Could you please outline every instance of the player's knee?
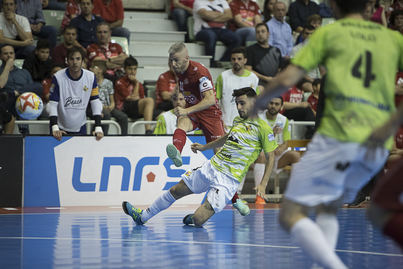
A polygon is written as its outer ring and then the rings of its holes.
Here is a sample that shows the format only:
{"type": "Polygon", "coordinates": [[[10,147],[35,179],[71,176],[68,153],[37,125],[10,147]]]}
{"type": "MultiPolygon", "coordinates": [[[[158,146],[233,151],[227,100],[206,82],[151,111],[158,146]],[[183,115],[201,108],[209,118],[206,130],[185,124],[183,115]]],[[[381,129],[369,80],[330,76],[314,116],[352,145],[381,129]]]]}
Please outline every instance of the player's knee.
{"type": "Polygon", "coordinates": [[[290,159],[291,163],[295,163],[299,162],[300,158],[300,154],[297,152],[292,152],[291,156],[290,156],[291,158],[290,159]]]}
{"type": "Polygon", "coordinates": [[[284,208],[282,208],[279,213],[279,222],[280,226],[288,232],[289,232],[291,228],[293,223],[292,222],[292,216],[288,210],[284,208]]]}

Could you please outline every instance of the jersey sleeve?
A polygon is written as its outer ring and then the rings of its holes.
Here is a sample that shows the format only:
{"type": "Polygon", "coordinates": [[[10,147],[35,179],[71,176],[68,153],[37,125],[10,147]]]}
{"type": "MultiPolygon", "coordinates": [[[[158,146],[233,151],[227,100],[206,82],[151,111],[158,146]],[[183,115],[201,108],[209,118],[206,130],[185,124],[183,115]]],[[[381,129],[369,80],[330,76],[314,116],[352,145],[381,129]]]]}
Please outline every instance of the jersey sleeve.
{"type": "Polygon", "coordinates": [[[94,79],[91,92],[90,100],[94,100],[99,98],[99,88],[97,84],[97,82],[95,78],[95,74],[94,77],[94,79]]]}
{"type": "Polygon", "coordinates": [[[49,99],[50,101],[59,102],[60,98],[60,91],[58,83],[56,78],[53,75],[52,82],[50,89],[50,94],[49,99]]]}
{"type": "Polygon", "coordinates": [[[215,89],[216,87],[216,95],[217,99],[221,99],[222,97],[223,83],[222,74],[220,74],[217,79],[216,82],[215,89]]]}
{"type": "Polygon", "coordinates": [[[283,141],[285,142],[291,139],[291,126],[289,125],[289,121],[287,117],[285,125],[283,129],[283,141]]]}
{"type": "Polygon", "coordinates": [[[262,146],[262,148],[266,154],[267,153],[274,151],[278,146],[277,142],[276,142],[274,134],[272,130],[268,124],[265,121],[261,120],[260,121],[259,134],[259,138],[261,142],[262,146]]]}
{"type": "Polygon", "coordinates": [[[325,39],[327,30],[330,28],[324,27],[318,29],[309,39],[306,45],[298,51],[294,58],[291,59],[291,63],[298,66],[303,68],[307,72],[318,66],[324,60],[326,53],[326,45],[327,43],[325,39]]]}

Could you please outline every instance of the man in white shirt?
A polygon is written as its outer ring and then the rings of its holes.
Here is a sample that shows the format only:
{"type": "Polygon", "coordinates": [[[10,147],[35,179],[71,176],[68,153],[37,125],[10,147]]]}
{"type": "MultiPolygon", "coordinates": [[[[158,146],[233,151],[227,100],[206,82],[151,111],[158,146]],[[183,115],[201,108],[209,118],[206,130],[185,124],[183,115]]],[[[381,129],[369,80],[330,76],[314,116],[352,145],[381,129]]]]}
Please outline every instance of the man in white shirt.
{"type": "Polygon", "coordinates": [[[28,55],[32,54],[35,48],[33,44],[33,40],[30,25],[28,20],[26,17],[16,14],[16,5],[15,0],[2,0],[2,13],[0,13],[0,43],[10,45],[14,47],[15,53],[16,58],[21,59],[25,59],[28,55]]]}
{"type": "Polygon", "coordinates": [[[229,61],[232,49],[240,45],[240,39],[234,32],[226,28],[226,22],[232,19],[232,12],[226,0],[195,0],[193,8],[193,14],[195,22],[194,25],[194,31],[196,40],[204,42],[205,46],[205,54],[211,56],[212,56],[211,65],[216,65],[214,60],[215,52],[215,46],[217,41],[222,41],[227,48],[224,54],[219,61],[229,61]]]}
{"type": "Polygon", "coordinates": [[[216,96],[219,101],[220,107],[222,111],[222,117],[224,124],[225,130],[228,132],[232,124],[235,117],[239,115],[236,107],[235,100],[232,95],[234,89],[246,87],[250,87],[254,89],[258,94],[258,89],[257,89],[259,80],[257,76],[252,72],[246,69],[245,65],[247,61],[245,48],[239,47],[232,50],[231,59],[232,69],[227,70],[221,73],[218,77],[216,81],[216,96]]]}

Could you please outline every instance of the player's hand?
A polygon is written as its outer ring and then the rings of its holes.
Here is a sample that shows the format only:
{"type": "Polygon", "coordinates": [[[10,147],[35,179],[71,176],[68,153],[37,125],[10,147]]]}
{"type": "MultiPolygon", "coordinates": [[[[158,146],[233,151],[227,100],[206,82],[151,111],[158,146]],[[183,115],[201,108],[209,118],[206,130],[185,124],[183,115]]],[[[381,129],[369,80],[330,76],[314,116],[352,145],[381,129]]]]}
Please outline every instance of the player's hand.
{"type": "Polygon", "coordinates": [[[275,136],[281,133],[283,129],[283,128],[280,127],[276,125],[273,129],[273,132],[275,136]]]}
{"type": "Polygon", "coordinates": [[[93,130],[93,134],[98,142],[100,140],[104,137],[104,134],[101,127],[96,127],[94,132],[93,130]],[[100,130],[97,130],[98,129],[100,130]]]}
{"type": "Polygon", "coordinates": [[[174,110],[174,114],[178,117],[182,116],[186,116],[188,115],[187,110],[178,106],[179,107],[175,107],[174,110]]]}
{"type": "Polygon", "coordinates": [[[204,149],[204,145],[197,143],[193,143],[191,146],[191,150],[195,153],[197,153],[197,151],[203,151],[204,149]]]}
{"type": "Polygon", "coordinates": [[[52,132],[53,137],[54,137],[59,141],[61,141],[63,135],[68,133],[64,132],[66,131],[61,130],[57,130],[52,132]]]}
{"type": "Polygon", "coordinates": [[[35,41],[31,38],[27,39],[23,41],[23,46],[28,46],[33,44],[34,42],[35,41]]]}
{"type": "Polygon", "coordinates": [[[259,184],[256,190],[256,194],[262,197],[263,199],[265,195],[265,192],[266,186],[262,186],[262,184],[259,184]]]}
{"type": "Polygon", "coordinates": [[[10,71],[13,69],[14,65],[14,59],[10,57],[6,62],[4,69],[10,71]]]}

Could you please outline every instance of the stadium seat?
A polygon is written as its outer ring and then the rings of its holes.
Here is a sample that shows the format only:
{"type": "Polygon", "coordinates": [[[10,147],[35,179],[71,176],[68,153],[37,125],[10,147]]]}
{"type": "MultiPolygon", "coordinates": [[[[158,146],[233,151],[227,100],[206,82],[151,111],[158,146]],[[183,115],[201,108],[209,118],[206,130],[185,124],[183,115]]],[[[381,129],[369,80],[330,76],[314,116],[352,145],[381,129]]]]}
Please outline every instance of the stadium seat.
{"type": "Polygon", "coordinates": [[[111,38],[111,42],[114,43],[116,43],[120,45],[125,53],[128,55],[130,54],[129,51],[129,47],[127,39],[124,37],[112,36],[111,38]]]}
{"type": "Polygon", "coordinates": [[[58,10],[43,10],[43,14],[47,25],[50,25],[56,27],[56,28],[59,32],[61,25],[61,23],[63,19],[64,13],[64,11],[58,10]]]}

